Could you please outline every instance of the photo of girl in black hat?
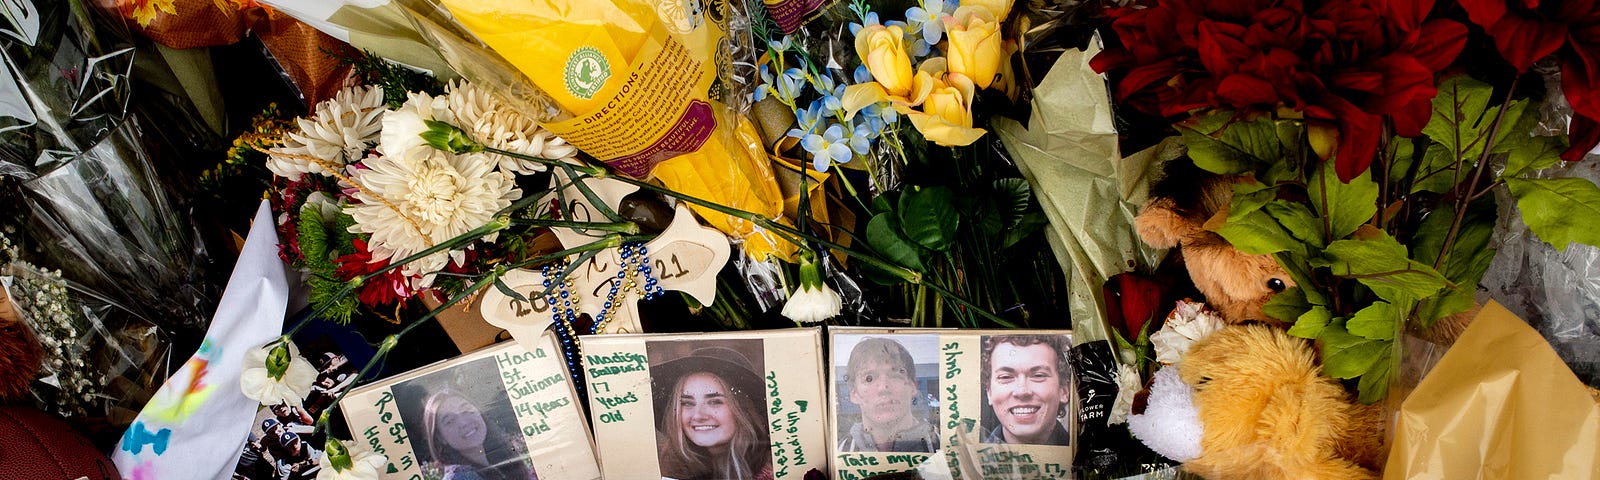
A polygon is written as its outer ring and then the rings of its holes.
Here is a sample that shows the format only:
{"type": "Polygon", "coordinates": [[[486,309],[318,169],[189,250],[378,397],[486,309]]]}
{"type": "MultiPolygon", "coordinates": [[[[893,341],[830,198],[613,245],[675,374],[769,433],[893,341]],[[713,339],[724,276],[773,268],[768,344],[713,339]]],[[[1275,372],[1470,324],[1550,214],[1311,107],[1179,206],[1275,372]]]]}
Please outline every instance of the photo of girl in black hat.
{"type": "Polygon", "coordinates": [[[654,341],[646,343],[655,402],[658,460],[663,478],[684,480],[711,479],[746,479],[769,480],[774,477],[767,413],[763,406],[766,401],[761,373],[765,367],[761,339],[721,339],[713,341],[654,341]]]}

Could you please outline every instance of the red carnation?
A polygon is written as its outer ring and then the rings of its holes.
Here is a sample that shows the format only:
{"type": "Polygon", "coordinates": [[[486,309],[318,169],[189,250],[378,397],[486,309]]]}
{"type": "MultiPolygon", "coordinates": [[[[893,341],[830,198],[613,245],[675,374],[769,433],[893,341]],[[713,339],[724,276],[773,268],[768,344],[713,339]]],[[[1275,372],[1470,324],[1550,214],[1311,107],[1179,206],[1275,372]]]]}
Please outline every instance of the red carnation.
{"type": "Polygon", "coordinates": [[[1578,160],[1600,143],[1600,89],[1600,26],[1600,2],[1593,0],[1562,0],[1558,1],[1522,0],[1510,2],[1503,0],[1461,0],[1462,4],[1472,22],[1483,27],[1494,40],[1501,55],[1520,72],[1525,72],[1536,60],[1557,53],[1561,64],[1562,89],[1574,112],[1570,128],[1570,148],[1561,156],[1568,161],[1578,160]]]}
{"type": "MultiPolygon", "coordinates": [[[[410,284],[407,277],[401,273],[401,269],[397,268],[388,271],[362,284],[357,290],[358,300],[365,305],[372,306],[392,304],[410,297],[414,293],[410,288],[410,284]]],[[[346,281],[374,273],[390,265],[388,260],[374,262],[366,241],[358,238],[352,242],[357,252],[339,257],[335,260],[338,265],[336,273],[341,280],[346,281]]]]}

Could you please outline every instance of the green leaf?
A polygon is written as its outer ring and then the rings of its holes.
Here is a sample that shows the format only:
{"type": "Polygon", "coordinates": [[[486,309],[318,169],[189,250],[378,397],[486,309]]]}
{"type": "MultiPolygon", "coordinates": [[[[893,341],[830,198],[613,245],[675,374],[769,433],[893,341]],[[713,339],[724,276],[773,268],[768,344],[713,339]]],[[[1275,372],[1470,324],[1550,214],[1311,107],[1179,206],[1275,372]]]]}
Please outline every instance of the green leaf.
{"type": "Polygon", "coordinates": [[[1412,260],[1408,257],[1406,248],[1382,231],[1369,228],[1363,230],[1357,238],[1335,241],[1324,250],[1322,258],[1312,262],[1313,266],[1328,267],[1333,275],[1355,279],[1372,289],[1382,299],[1399,302],[1428,297],[1449,284],[1445,278],[1431,267],[1412,260]]]}
{"type": "Polygon", "coordinates": [[[1335,161],[1323,162],[1323,167],[1313,174],[1308,187],[1308,197],[1318,214],[1326,218],[1331,228],[1331,238],[1338,239],[1346,237],[1360,226],[1371,220],[1377,212],[1378,185],[1372,180],[1372,174],[1361,175],[1347,183],[1340,182],[1335,171],[1335,161]]]}
{"type": "Polygon", "coordinates": [[[1505,170],[1499,178],[1503,179],[1520,176],[1524,173],[1548,168],[1560,162],[1560,154],[1567,148],[1562,138],[1541,136],[1533,136],[1520,147],[1510,151],[1507,160],[1507,165],[1505,170]]]}
{"type": "Polygon", "coordinates": [[[1342,322],[1334,322],[1323,329],[1320,335],[1324,373],[1334,378],[1345,379],[1355,378],[1368,372],[1391,349],[1392,341],[1374,340],[1354,335],[1346,331],[1342,322]]]}
{"type": "Polygon", "coordinates": [[[1389,145],[1392,150],[1393,164],[1389,170],[1388,175],[1390,185],[1401,185],[1405,179],[1415,159],[1415,142],[1410,138],[1396,136],[1391,139],[1389,145]]]}
{"type": "Polygon", "coordinates": [[[1319,338],[1324,330],[1333,319],[1331,312],[1323,306],[1313,306],[1298,318],[1288,331],[1289,335],[1311,339],[1319,338]]]}
{"type": "Polygon", "coordinates": [[[1453,172],[1455,165],[1454,160],[1446,147],[1437,143],[1428,145],[1411,189],[1412,193],[1424,192],[1445,193],[1454,187],[1453,181],[1457,181],[1453,172]]]}
{"type": "Polygon", "coordinates": [[[1467,288],[1466,284],[1462,284],[1456,288],[1445,290],[1442,295],[1422,300],[1417,305],[1417,316],[1421,327],[1425,329],[1430,328],[1439,320],[1449,316],[1466,311],[1476,304],[1476,288],[1467,288]]]}
{"type": "MultiPolygon", "coordinates": [[[[1488,132],[1500,110],[1500,106],[1489,106],[1493,92],[1492,86],[1466,75],[1455,75],[1440,83],[1437,94],[1432,101],[1433,112],[1429,122],[1423,129],[1423,133],[1446,148],[1451,162],[1462,161],[1464,168],[1471,168],[1489,142],[1488,132]]],[[[1508,104],[1495,143],[1506,137],[1518,124],[1527,104],[1526,100],[1514,100],[1508,104]]]]}
{"type": "Polygon", "coordinates": [[[1280,224],[1265,212],[1258,210],[1236,219],[1230,218],[1216,232],[1241,252],[1249,254],[1269,254],[1286,251],[1302,255],[1306,254],[1305,245],[1296,239],[1280,224]]]}
{"type": "Polygon", "coordinates": [[[1392,348],[1386,348],[1377,358],[1369,370],[1361,376],[1358,382],[1358,400],[1364,404],[1371,404],[1386,398],[1390,380],[1394,372],[1394,363],[1392,359],[1393,352],[1392,348]]]}
{"type": "Polygon", "coordinates": [[[497,277],[493,280],[493,284],[500,293],[518,301],[524,302],[528,302],[528,299],[520,293],[511,288],[501,279],[501,278],[497,277]]]}
{"type": "Polygon", "coordinates": [[[1316,217],[1305,204],[1281,200],[1277,200],[1265,206],[1266,213],[1278,222],[1293,237],[1306,244],[1320,249],[1325,246],[1324,225],[1320,218],[1316,217]]]}
{"type": "Polygon", "coordinates": [[[1208,117],[1206,121],[1196,125],[1180,127],[1188,149],[1188,154],[1201,169],[1220,174],[1240,174],[1252,171],[1258,166],[1281,159],[1283,155],[1282,148],[1277,135],[1277,129],[1272,120],[1264,117],[1251,121],[1240,121],[1226,124],[1220,131],[1207,131],[1213,121],[1208,117]]]}
{"type": "Polygon", "coordinates": [[[960,217],[955,208],[953,194],[949,188],[941,186],[908,189],[903,192],[898,203],[899,226],[907,238],[929,249],[936,251],[945,251],[954,243],[960,217]]]}
{"type": "Polygon", "coordinates": [[[1600,245],[1600,195],[1600,188],[1588,179],[1579,178],[1527,179],[1519,178],[1505,179],[1512,195],[1516,198],[1525,223],[1541,239],[1555,247],[1559,251],[1564,251],[1569,243],[1576,242],[1591,245],[1600,245]]]}
{"type": "MultiPolygon", "coordinates": [[[[1295,322],[1312,309],[1312,305],[1307,300],[1302,286],[1292,287],[1272,296],[1270,300],[1262,308],[1263,314],[1272,319],[1286,322],[1295,322]]],[[[1305,338],[1315,338],[1314,334],[1305,338]]]]}
{"type": "Polygon", "coordinates": [[[1023,217],[1016,226],[1005,230],[1000,243],[1000,249],[1003,250],[1009,249],[1018,243],[1041,230],[1044,227],[1048,225],[1048,219],[1042,212],[1036,211],[1028,214],[1023,217]]]}
{"type": "Polygon", "coordinates": [[[995,181],[994,185],[997,196],[998,207],[1005,224],[1005,228],[1015,227],[1028,212],[1032,197],[1031,187],[1025,179],[1019,178],[1003,178],[995,181]]]}
{"type": "MultiPolygon", "coordinates": [[[[1423,298],[1418,306],[1417,317],[1425,329],[1439,319],[1469,309],[1475,301],[1475,289],[1495,256],[1496,250],[1490,245],[1497,216],[1496,204],[1492,198],[1484,197],[1469,205],[1449,255],[1439,272],[1457,287],[1443,291],[1438,297],[1423,298]]],[[[1412,251],[1416,261],[1429,265],[1436,264],[1454,217],[1453,208],[1447,205],[1428,213],[1413,236],[1412,251]]]]}
{"type": "MultiPolygon", "coordinates": [[[[1282,148],[1280,159],[1274,166],[1278,164],[1285,165],[1298,165],[1302,160],[1311,156],[1308,142],[1305,137],[1305,124],[1303,120],[1276,120],[1275,127],[1278,141],[1282,148]]],[[[1272,178],[1266,182],[1271,185],[1280,178],[1272,178]]]]}
{"type": "Polygon", "coordinates": [[[904,237],[900,232],[898,221],[892,213],[882,213],[873,217],[869,222],[867,228],[867,239],[869,244],[886,258],[894,263],[915,271],[924,271],[917,246],[904,237]]]}
{"type": "Polygon", "coordinates": [[[1331,305],[1325,293],[1315,288],[1310,287],[1314,284],[1310,271],[1312,267],[1305,257],[1284,253],[1279,253],[1274,255],[1277,263],[1287,271],[1301,290],[1308,304],[1325,306],[1331,305]]]}
{"type": "Polygon", "coordinates": [[[1243,179],[1233,185],[1233,196],[1230,203],[1229,214],[1230,220],[1258,210],[1275,199],[1277,194],[1277,189],[1258,182],[1249,177],[1242,177],[1243,179]]]}
{"type": "Polygon", "coordinates": [[[1357,312],[1346,324],[1348,332],[1354,335],[1373,340],[1392,340],[1395,335],[1396,326],[1400,318],[1401,310],[1391,303],[1379,301],[1371,304],[1357,312]]]}

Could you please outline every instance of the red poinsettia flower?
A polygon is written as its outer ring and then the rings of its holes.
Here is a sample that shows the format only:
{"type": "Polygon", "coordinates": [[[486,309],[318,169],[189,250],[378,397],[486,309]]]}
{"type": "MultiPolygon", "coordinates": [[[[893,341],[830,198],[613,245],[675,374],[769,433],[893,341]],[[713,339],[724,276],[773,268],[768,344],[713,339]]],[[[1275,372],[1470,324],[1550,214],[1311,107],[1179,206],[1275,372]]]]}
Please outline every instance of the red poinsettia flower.
{"type": "Polygon", "coordinates": [[[1577,160],[1600,143],[1600,0],[1516,0],[1460,0],[1472,22],[1483,27],[1494,40],[1501,55],[1520,72],[1524,72],[1536,61],[1552,54],[1560,55],[1562,89],[1574,112],[1570,132],[1571,147],[1562,155],[1568,162],[1577,160]]]}
{"type": "MultiPolygon", "coordinates": [[[[397,268],[388,271],[362,284],[356,291],[360,303],[370,306],[387,305],[409,298],[413,294],[407,277],[401,273],[401,269],[397,268]]],[[[336,273],[341,280],[347,281],[379,271],[389,265],[389,260],[374,262],[366,241],[358,238],[352,242],[357,252],[339,257],[335,260],[338,265],[336,273]]]]}
{"type": "Polygon", "coordinates": [[[1116,87],[1115,98],[1144,112],[1172,117],[1208,107],[1250,112],[1272,112],[1284,106],[1304,113],[1307,118],[1337,126],[1341,141],[1333,153],[1340,179],[1348,181],[1365,172],[1375,155],[1385,119],[1392,121],[1398,134],[1418,136],[1431,115],[1430,101],[1436,93],[1434,75],[1452,62],[1465,44],[1466,28],[1448,19],[1427,19],[1433,0],[1254,0],[1236,1],[1160,0],[1150,8],[1119,8],[1110,13],[1122,47],[1108,48],[1090,62],[1097,71],[1126,70],[1116,87]]]}

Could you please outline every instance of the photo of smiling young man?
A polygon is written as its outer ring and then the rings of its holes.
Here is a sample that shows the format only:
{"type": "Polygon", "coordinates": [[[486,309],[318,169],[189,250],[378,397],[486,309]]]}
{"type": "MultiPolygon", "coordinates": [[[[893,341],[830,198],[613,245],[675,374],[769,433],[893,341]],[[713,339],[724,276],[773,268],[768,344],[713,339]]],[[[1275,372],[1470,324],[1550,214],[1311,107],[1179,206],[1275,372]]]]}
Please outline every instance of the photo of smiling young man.
{"type": "Polygon", "coordinates": [[[1066,335],[983,336],[982,375],[984,400],[983,443],[1069,446],[1070,438],[1063,421],[1070,401],[1070,378],[1066,357],[1070,342],[1066,335]]]}

